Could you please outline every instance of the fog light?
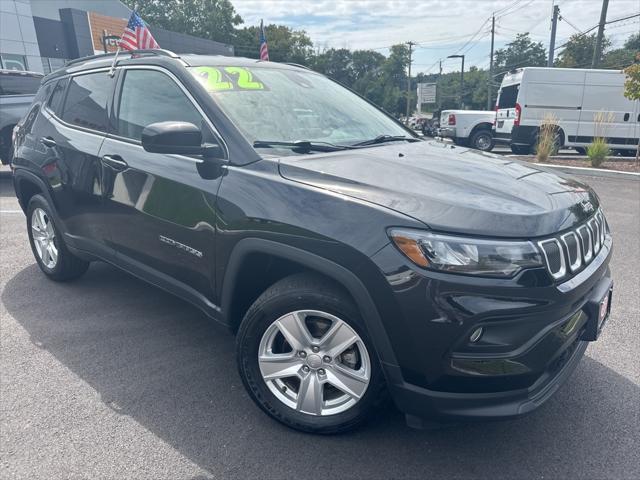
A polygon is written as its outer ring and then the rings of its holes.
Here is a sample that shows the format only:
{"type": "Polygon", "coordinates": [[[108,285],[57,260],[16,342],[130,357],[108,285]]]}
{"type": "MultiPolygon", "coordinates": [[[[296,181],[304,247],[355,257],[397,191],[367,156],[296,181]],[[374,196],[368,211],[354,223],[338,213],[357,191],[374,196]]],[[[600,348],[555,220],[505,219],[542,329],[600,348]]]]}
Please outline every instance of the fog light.
{"type": "Polygon", "coordinates": [[[469,339],[471,343],[474,343],[478,341],[482,335],[483,331],[483,328],[481,327],[479,328],[478,328],[470,335],[469,339]]]}

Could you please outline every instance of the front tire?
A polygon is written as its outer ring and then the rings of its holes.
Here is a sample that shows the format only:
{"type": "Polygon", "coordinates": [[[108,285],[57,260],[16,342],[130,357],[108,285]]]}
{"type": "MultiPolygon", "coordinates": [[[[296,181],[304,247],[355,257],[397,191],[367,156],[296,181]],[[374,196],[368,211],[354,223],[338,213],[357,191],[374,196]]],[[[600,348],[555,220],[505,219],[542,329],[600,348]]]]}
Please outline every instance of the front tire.
{"type": "Polygon", "coordinates": [[[57,281],[67,281],[75,279],[83,275],[88,268],[90,262],[80,259],[71,253],[64,242],[60,231],[53,220],[52,209],[43,195],[35,195],[29,200],[27,211],[27,222],[28,236],[32,251],[39,267],[48,278],[57,281]]]}
{"type": "Polygon", "coordinates": [[[349,297],[337,286],[321,277],[308,274],[296,274],[275,283],[256,300],[243,319],[237,336],[237,358],[239,371],[245,387],[256,404],[271,417],[292,428],[307,432],[326,434],[340,433],[357,427],[367,420],[381,401],[384,384],[378,361],[359,314],[349,297]]]}

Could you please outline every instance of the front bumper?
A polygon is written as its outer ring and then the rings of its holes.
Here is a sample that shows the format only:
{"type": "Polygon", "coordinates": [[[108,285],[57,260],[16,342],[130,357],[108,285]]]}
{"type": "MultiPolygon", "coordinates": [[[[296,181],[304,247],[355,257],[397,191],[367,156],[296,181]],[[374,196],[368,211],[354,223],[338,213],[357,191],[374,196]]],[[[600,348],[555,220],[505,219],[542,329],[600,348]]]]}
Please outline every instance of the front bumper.
{"type": "MultiPolygon", "coordinates": [[[[581,279],[579,274],[564,285],[544,284],[543,276],[534,270],[509,282],[456,276],[457,283],[451,283],[451,275],[409,271],[388,275],[401,314],[396,317],[394,326],[388,328],[392,341],[401,337],[400,329],[408,329],[408,336],[395,349],[399,365],[383,364],[392,397],[399,409],[413,419],[466,420],[516,417],[531,412],[546,401],[565,381],[578,364],[588,344],[589,330],[597,313],[599,303],[613,285],[608,266],[611,253],[611,237],[581,279]],[[469,334],[479,327],[483,327],[485,332],[478,343],[469,344],[469,334]]],[[[379,266],[392,265],[393,251],[379,252],[379,266]]]]}

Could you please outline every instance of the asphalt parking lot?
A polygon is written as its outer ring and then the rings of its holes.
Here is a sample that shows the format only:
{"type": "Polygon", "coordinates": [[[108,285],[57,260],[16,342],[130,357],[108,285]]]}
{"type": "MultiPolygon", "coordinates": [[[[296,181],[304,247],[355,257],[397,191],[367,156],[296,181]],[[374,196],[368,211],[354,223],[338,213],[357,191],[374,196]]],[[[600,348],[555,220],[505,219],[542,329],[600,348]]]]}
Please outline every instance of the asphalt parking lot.
{"type": "Polygon", "coordinates": [[[570,380],[546,405],[532,415],[515,421],[455,426],[431,432],[407,429],[402,416],[391,408],[362,430],[342,436],[320,437],[293,432],[269,419],[254,405],[245,392],[235,368],[233,337],[191,306],[104,264],[94,264],[80,281],[62,285],[46,280],[37,268],[28,245],[24,219],[5,171],[0,173],[0,345],[0,477],[25,479],[100,478],[190,479],[267,478],[559,478],[640,478],[640,191],[640,181],[583,177],[600,195],[615,237],[615,252],[612,264],[615,286],[612,316],[600,340],[588,347],[587,354],[570,380]]]}

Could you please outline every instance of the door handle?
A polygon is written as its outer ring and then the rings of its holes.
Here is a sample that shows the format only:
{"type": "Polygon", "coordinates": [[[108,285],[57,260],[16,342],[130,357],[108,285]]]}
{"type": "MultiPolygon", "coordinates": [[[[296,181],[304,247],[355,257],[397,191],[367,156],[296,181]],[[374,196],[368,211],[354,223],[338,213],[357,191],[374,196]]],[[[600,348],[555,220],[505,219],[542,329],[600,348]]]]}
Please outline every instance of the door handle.
{"type": "Polygon", "coordinates": [[[41,143],[47,147],[52,148],[56,146],[56,142],[53,138],[49,137],[44,137],[42,138],[41,139],[41,143]]]}
{"type": "Polygon", "coordinates": [[[117,170],[123,170],[128,168],[128,164],[118,155],[104,155],[102,158],[103,162],[117,170]]]}

